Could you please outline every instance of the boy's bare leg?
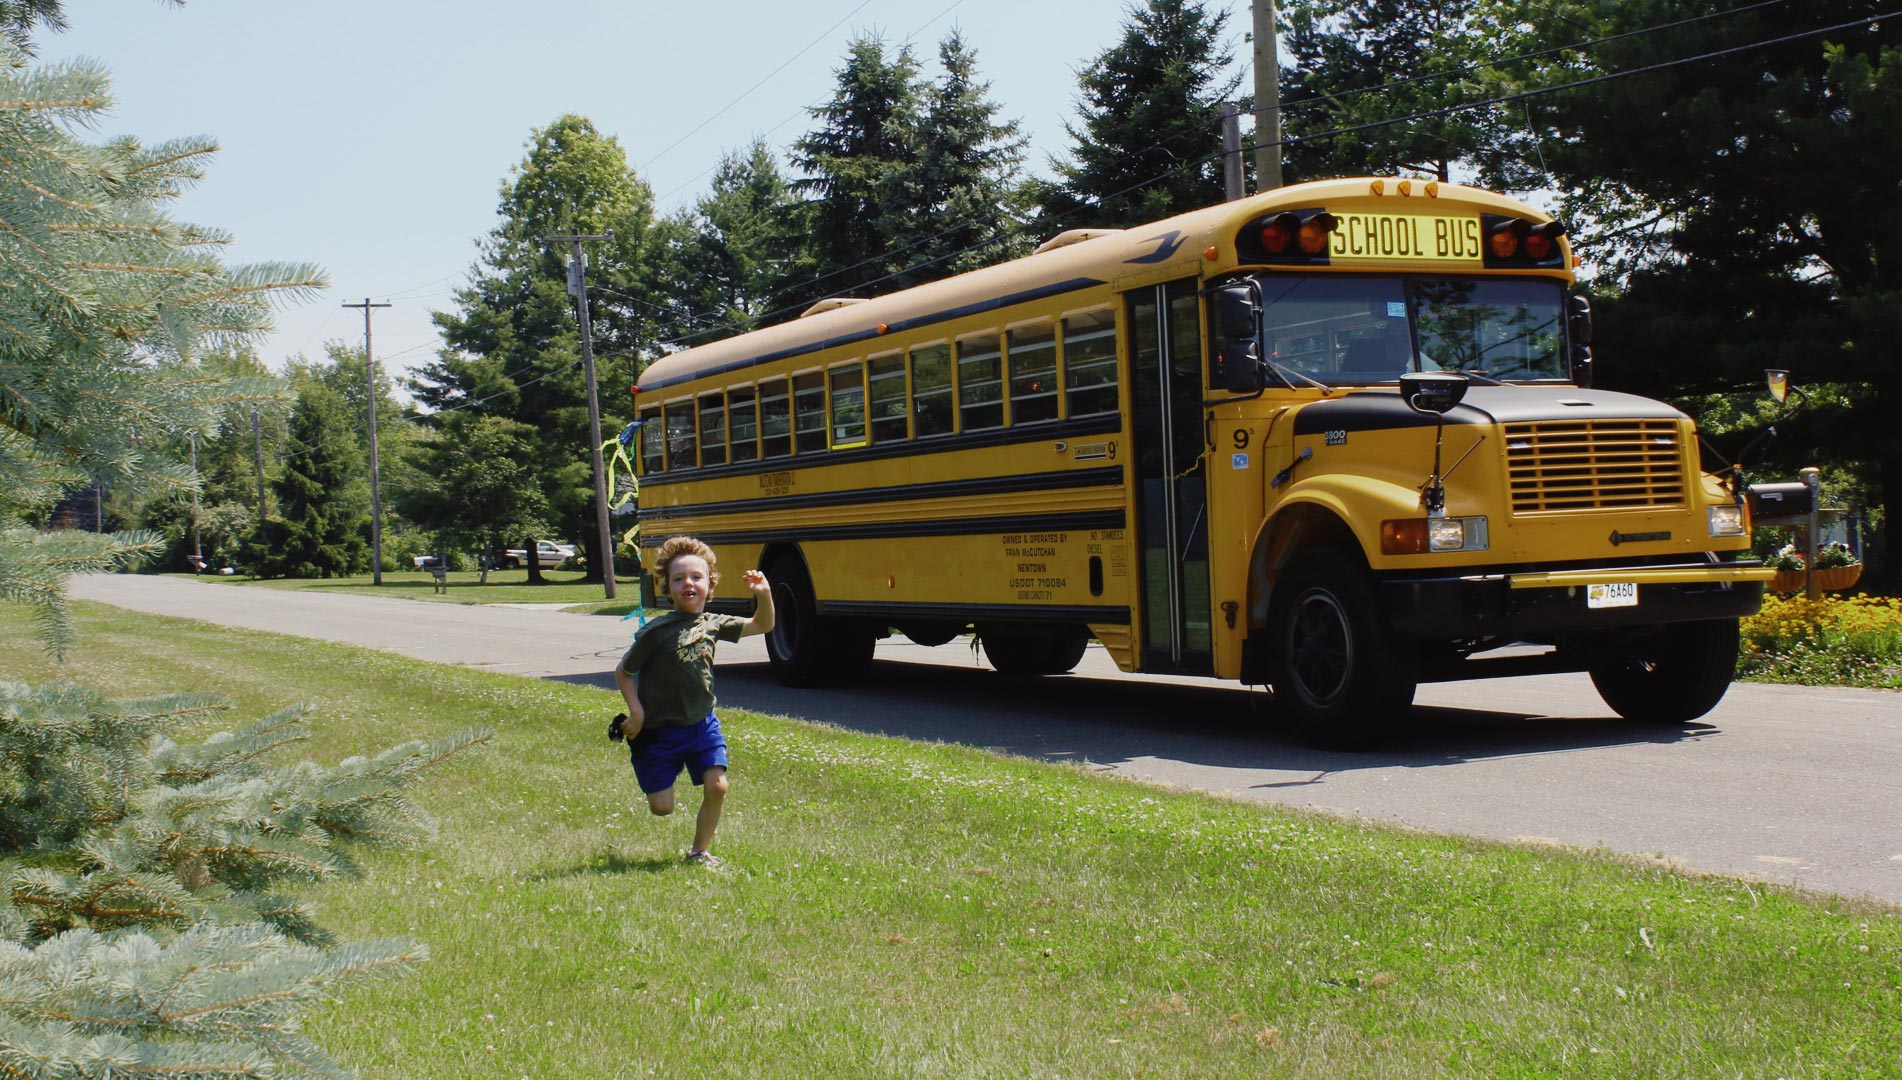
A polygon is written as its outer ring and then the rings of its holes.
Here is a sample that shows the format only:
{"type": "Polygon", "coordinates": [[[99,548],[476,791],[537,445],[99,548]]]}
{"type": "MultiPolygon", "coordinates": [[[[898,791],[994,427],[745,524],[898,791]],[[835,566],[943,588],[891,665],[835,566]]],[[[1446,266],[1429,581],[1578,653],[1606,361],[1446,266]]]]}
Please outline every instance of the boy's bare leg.
{"type": "Polygon", "coordinates": [[[655,816],[663,816],[670,815],[675,808],[676,801],[675,790],[671,787],[663,791],[654,793],[648,795],[650,810],[655,816]]]}
{"type": "Polygon", "coordinates": [[[703,779],[703,799],[697,815],[693,850],[704,851],[709,849],[717,829],[728,787],[725,767],[714,766],[707,770],[703,779]]]}

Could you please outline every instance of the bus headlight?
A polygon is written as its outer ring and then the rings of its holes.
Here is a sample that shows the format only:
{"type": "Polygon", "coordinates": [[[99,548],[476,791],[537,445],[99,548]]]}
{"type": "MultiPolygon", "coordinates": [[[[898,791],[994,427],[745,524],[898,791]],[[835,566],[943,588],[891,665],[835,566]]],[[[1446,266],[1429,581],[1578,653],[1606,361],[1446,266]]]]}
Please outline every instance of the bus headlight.
{"type": "Polygon", "coordinates": [[[1709,535],[1713,537],[1734,536],[1743,535],[1745,531],[1744,508],[1734,503],[1709,506],[1709,535]]]}
{"type": "Polygon", "coordinates": [[[1388,555],[1406,555],[1436,552],[1485,550],[1489,545],[1487,518],[1483,516],[1474,517],[1389,519],[1381,523],[1381,551],[1388,555]]]}

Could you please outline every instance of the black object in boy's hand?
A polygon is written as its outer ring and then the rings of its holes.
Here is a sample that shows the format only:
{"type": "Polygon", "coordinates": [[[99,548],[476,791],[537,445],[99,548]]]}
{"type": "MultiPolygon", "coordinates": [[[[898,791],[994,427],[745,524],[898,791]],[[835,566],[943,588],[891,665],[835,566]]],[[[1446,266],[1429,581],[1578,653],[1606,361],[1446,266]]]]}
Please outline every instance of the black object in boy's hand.
{"type": "Polygon", "coordinates": [[[615,715],[610,724],[607,732],[609,740],[613,742],[619,742],[624,740],[624,727],[627,717],[623,712],[615,715]]]}
{"type": "Polygon", "coordinates": [[[626,714],[616,714],[608,728],[608,738],[614,742],[627,741],[631,749],[642,747],[653,741],[657,733],[652,727],[645,727],[631,739],[627,739],[624,728],[627,718],[626,714]]]}

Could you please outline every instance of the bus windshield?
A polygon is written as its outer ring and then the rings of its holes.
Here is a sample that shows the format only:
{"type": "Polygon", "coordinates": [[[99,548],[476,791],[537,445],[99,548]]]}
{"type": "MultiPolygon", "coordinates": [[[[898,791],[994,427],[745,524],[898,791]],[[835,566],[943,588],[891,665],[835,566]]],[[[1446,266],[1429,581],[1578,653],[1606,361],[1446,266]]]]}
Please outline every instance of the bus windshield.
{"type": "Polygon", "coordinates": [[[1329,385],[1391,383],[1407,371],[1463,371],[1509,381],[1564,380],[1570,378],[1562,341],[1563,287],[1551,281],[1436,277],[1347,277],[1315,276],[1262,278],[1264,351],[1276,364],[1329,385]]]}

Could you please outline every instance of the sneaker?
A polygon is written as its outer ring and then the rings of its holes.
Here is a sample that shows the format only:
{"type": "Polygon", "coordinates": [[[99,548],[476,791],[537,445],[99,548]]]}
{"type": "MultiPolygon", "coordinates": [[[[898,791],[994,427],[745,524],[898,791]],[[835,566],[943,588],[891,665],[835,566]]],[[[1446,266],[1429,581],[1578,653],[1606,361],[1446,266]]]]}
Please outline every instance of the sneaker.
{"type": "Polygon", "coordinates": [[[685,854],[685,861],[690,864],[694,864],[709,870],[716,870],[724,867],[724,860],[708,851],[690,850],[685,854]]]}

